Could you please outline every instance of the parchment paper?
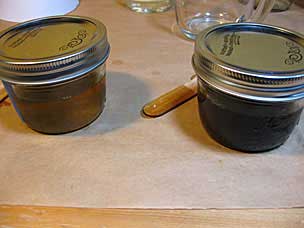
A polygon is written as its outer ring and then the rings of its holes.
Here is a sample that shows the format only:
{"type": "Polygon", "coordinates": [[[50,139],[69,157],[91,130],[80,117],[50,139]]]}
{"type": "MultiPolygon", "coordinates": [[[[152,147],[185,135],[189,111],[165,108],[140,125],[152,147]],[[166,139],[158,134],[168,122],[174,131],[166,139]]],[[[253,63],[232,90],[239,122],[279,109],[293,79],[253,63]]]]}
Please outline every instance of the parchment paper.
{"type": "MultiPolygon", "coordinates": [[[[140,116],[141,107],[153,98],[187,81],[193,73],[191,62],[193,43],[183,39],[175,32],[173,10],[163,14],[144,15],[134,13],[113,1],[83,1],[75,14],[96,17],[107,25],[112,50],[108,63],[107,106],[101,117],[88,127],[70,134],[54,136],[42,135],[31,130],[21,122],[12,106],[7,103],[0,105],[0,204],[24,204],[93,207],[128,208],[263,208],[304,207],[304,119],[302,114],[302,119],[285,145],[270,152],[259,154],[247,154],[227,149],[211,139],[201,125],[198,115],[196,98],[159,119],[145,119],[140,116]]],[[[267,19],[268,23],[289,27],[303,33],[304,10],[294,6],[291,11],[272,15],[267,19]]],[[[2,22],[2,29],[8,25],[2,22]]]]}

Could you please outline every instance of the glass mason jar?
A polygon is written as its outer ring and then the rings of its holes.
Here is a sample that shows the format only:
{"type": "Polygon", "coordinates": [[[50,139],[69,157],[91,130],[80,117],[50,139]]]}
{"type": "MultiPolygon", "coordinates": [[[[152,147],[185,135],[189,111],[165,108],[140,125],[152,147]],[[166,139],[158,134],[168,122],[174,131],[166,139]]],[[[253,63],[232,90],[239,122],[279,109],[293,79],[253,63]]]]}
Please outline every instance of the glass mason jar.
{"type": "Polygon", "coordinates": [[[176,17],[177,23],[181,31],[186,37],[194,40],[198,34],[205,29],[211,26],[218,24],[237,22],[262,22],[266,17],[271,10],[273,6],[275,0],[260,0],[260,1],[255,9],[255,0],[176,0],[175,8],[176,12],[176,17]]]}
{"type": "Polygon", "coordinates": [[[287,140],[294,128],[298,124],[304,105],[304,36],[300,34],[281,28],[267,25],[248,23],[236,23],[214,26],[201,33],[196,40],[193,61],[193,65],[198,77],[198,95],[199,111],[202,123],[210,135],[218,142],[232,149],[249,152],[261,152],[275,148],[281,145],[287,140]]]}
{"type": "Polygon", "coordinates": [[[131,10],[142,13],[156,13],[163,12],[167,10],[171,7],[173,3],[171,2],[174,0],[126,0],[126,4],[131,10]]]}
{"type": "Polygon", "coordinates": [[[0,35],[0,45],[2,52],[0,56],[0,77],[17,112],[22,120],[31,128],[39,132],[51,134],[65,133],[79,129],[87,125],[97,118],[103,110],[104,106],[106,93],[105,62],[109,54],[109,46],[105,26],[100,22],[91,18],[71,16],[59,16],[38,19],[20,24],[3,31],[0,35]]]}

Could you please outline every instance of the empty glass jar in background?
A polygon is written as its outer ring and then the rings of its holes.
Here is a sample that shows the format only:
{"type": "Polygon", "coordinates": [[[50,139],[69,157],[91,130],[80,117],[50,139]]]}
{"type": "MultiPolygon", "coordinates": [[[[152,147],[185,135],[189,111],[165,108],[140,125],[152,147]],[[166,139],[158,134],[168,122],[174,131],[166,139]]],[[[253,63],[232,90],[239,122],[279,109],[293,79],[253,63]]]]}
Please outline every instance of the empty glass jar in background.
{"type": "Polygon", "coordinates": [[[275,0],[261,0],[255,10],[255,6],[256,0],[176,0],[176,13],[177,23],[180,29],[185,36],[191,39],[195,39],[198,33],[206,28],[216,24],[219,24],[233,22],[241,22],[248,21],[259,22],[263,21],[268,14],[271,10],[273,6],[275,0]]]}
{"type": "Polygon", "coordinates": [[[126,0],[126,4],[131,10],[142,13],[152,13],[163,12],[169,9],[172,5],[172,0],[126,0]]]}

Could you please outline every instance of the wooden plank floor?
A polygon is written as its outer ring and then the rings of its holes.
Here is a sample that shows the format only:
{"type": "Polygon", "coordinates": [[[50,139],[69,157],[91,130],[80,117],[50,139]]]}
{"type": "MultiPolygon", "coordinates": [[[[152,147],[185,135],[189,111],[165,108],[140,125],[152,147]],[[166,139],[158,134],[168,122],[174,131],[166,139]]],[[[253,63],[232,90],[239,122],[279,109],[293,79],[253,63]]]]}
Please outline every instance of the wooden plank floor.
{"type": "Polygon", "coordinates": [[[44,207],[22,206],[8,206],[4,205],[0,207],[0,228],[60,228],[157,228],[182,228],[186,227],[223,228],[289,228],[304,228],[304,209],[271,209],[229,210],[141,210],[119,209],[99,209],[77,208],[44,207]]]}

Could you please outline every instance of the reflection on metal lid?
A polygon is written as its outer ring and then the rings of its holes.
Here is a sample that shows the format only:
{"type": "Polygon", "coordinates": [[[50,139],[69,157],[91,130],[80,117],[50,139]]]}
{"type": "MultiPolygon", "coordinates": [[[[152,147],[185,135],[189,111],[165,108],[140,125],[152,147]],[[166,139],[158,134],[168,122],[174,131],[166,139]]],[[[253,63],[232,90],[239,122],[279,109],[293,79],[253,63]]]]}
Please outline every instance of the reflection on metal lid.
{"type": "Polygon", "coordinates": [[[34,20],[20,24],[3,31],[0,35],[0,63],[1,79],[5,80],[25,83],[27,80],[34,81],[48,80],[60,77],[62,79],[69,79],[72,74],[66,75],[67,78],[62,77],[58,72],[69,71],[73,74],[81,68],[91,67],[98,64],[106,58],[108,54],[109,45],[107,39],[106,27],[100,22],[91,18],[72,16],[59,16],[57,17],[50,17],[34,20]]]}
{"type": "Polygon", "coordinates": [[[244,90],[238,95],[246,97],[255,96],[259,99],[264,100],[271,100],[278,96],[281,100],[288,99],[295,99],[304,96],[304,37],[300,34],[281,28],[268,25],[251,23],[235,23],[214,26],[204,31],[198,36],[195,46],[195,53],[193,59],[194,66],[199,75],[203,75],[204,80],[212,80],[216,84],[215,80],[219,82],[218,86],[224,90],[228,90],[232,93],[238,93],[241,87],[244,90]],[[212,74],[213,78],[206,76],[212,74]]]}

